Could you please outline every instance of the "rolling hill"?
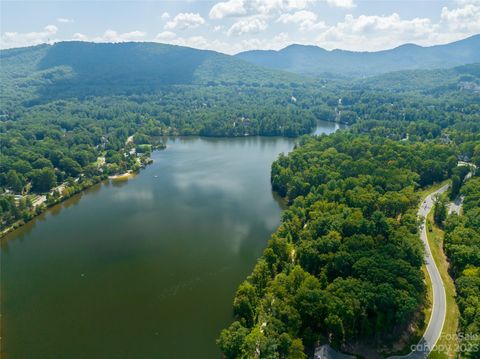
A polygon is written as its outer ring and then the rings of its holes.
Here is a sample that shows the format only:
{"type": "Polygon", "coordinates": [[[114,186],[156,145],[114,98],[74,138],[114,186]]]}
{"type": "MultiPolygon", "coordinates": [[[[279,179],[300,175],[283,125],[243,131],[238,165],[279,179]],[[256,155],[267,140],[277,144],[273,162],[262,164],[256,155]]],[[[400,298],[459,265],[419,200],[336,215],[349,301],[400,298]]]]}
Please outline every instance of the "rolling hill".
{"type": "Polygon", "coordinates": [[[269,51],[257,50],[238,53],[236,57],[267,68],[282,70],[304,75],[317,75],[330,74],[350,77],[354,76],[359,77],[377,75],[384,73],[403,70],[446,68],[472,63],[480,62],[480,34],[465,39],[443,45],[424,47],[412,44],[406,44],[393,49],[375,52],[357,52],[341,50],[328,51],[317,46],[291,45],[279,51],[269,51]]]}
{"type": "Polygon", "coordinates": [[[94,43],[93,42],[60,42],[53,45],[41,45],[0,51],[1,62],[0,79],[3,85],[2,99],[20,98],[40,101],[58,98],[142,93],[154,91],[161,87],[173,85],[200,85],[225,84],[282,85],[301,80],[298,75],[263,68],[234,57],[216,52],[172,45],[153,43],[94,43]]]}
{"type": "Polygon", "coordinates": [[[480,63],[476,63],[445,69],[421,70],[407,70],[392,72],[354,81],[351,88],[357,89],[387,91],[403,92],[414,91],[435,96],[444,93],[450,92],[454,93],[460,91],[467,92],[480,93],[480,63]]]}

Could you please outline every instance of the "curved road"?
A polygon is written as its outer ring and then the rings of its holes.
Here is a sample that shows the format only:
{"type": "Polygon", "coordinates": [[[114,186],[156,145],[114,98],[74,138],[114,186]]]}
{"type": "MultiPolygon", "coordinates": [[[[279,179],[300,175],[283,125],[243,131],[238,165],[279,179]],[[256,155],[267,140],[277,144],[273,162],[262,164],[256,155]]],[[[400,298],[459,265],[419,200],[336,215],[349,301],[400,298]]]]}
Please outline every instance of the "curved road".
{"type": "Polygon", "coordinates": [[[403,356],[393,356],[388,359],[406,358],[413,359],[423,359],[427,358],[440,337],[445,319],[446,313],[446,295],[444,285],[440,274],[433,258],[431,252],[428,242],[426,228],[426,218],[434,204],[434,198],[436,194],[441,194],[449,188],[448,184],[429,194],[419,209],[417,215],[423,218],[421,229],[421,238],[425,246],[426,252],[426,267],[431,279],[433,292],[431,317],[426,330],[422,338],[415,348],[410,354],[403,356]]]}

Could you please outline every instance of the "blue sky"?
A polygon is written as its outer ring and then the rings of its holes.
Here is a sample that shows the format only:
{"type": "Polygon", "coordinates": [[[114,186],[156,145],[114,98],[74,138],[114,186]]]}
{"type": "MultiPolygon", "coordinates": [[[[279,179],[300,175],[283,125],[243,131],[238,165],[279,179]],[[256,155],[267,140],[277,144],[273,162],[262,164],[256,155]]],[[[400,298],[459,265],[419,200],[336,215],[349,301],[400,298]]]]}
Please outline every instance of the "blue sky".
{"type": "Polygon", "coordinates": [[[191,0],[177,1],[119,1],[107,0],[85,1],[68,0],[58,1],[7,1],[1,0],[0,48],[18,47],[65,40],[75,40],[105,42],[138,41],[152,41],[176,44],[231,53],[253,49],[280,49],[292,43],[313,44],[329,49],[335,48],[372,51],[390,48],[406,43],[433,45],[461,39],[480,32],[480,0],[385,1],[339,0],[240,0],[206,1],[191,0]]]}

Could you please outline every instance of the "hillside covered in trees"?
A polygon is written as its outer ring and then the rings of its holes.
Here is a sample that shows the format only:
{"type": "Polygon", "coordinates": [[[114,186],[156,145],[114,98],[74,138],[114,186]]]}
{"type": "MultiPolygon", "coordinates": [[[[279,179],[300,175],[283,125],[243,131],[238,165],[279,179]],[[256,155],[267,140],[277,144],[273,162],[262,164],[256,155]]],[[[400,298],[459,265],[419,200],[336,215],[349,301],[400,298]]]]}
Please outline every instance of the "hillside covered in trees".
{"type": "Polygon", "coordinates": [[[338,346],[361,339],[373,345],[384,344],[400,336],[425,300],[424,278],[420,268],[423,262],[423,250],[418,237],[417,206],[419,200],[416,189],[449,178],[457,162],[454,150],[448,145],[424,143],[407,144],[378,137],[358,136],[348,133],[338,133],[334,135],[303,139],[299,147],[287,156],[281,156],[272,166],[272,187],[292,204],[284,213],[281,224],[252,273],[239,287],[234,302],[235,322],[220,335],[219,344],[227,358],[253,357],[258,350],[262,358],[284,357],[301,358],[305,349],[320,343],[328,342],[338,346]]]}
{"type": "MultiPolygon", "coordinates": [[[[423,251],[418,236],[416,209],[419,199],[418,190],[451,177],[459,159],[480,165],[480,68],[477,63],[448,69],[401,71],[358,80],[311,78],[253,65],[238,58],[213,52],[153,43],[102,44],[69,42],[1,51],[0,138],[0,219],[2,229],[29,220],[47,206],[111,175],[137,170],[147,162],[150,151],[161,146],[167,135],[233,136],[298,136],[311,133],[319,119],[350,125],[348,131],[315,138],[304,137],[292,154],[282,156],[272,165],[271,185],[290,205],[283,216],[282,222],[250,276],[239,288],[234,301],[235,322],[219,336],[219,346],[226,357],[301,358],[319,341],[338,346],[360,340],[374,346],[399,336],[415,320],[427,297],[422,271],[423,251]]],[[[462,189],[465,196],[465,216],[446,221],[449,233],[446,244],[461,297],[462,324],[466,331],[479,332],[476,317],[475,251],[460,233],[474,233],[477,207],[473,180],[462,189]]]]}
{"type": "Polygon", "coordinates": [[[124,95],[150,93],[172,85],[204,85],[235,84],[276,85],[288,86],[292,82],[299,79],[296,75],[262,68],[217,52],[156,43],[93,43],[73,42],[60,42],[53,45],[40,45],[32,47],[1,50],[2,66],[0,78],[5,88],[2,92],[2,102],[18,103],[20,92],[29,105],[58,99],[77,98],[111,95],[124,95]]]}
{"type": "Polygon", "coordinates": [[[242,136],[259,135],[279,135],[293,137],[313,131],[317,119],[308,107],[297,106],[292,96],[292,89],[304,86],[308,81],[295,75],[260,68],[233,57],[214,52],[175,46],[150,43],[99,44],[79,42],[64,42],[53,45],[45,45],[0,51],[1,60],[0,79],[2,86],[0,97],[0,184],[3,193],[0,217],[1,229],[28,220],[49,205],[108,176],[138,169],[153,146],[158,146],[167,135],[242,136]]]}
{"type": "Polygon", "coordinates": [[[480,349],[480,304],[479,300],[480,296],[480,178],[476,177],[468,181],[461,190],[461,195],[464,196],[463,215],[458,216],[454,213],[448,217],[446,223],[445,251],[451,263],[451,270],[457,289],[457,302],[461,313],[460,322],[460,330],[463,334],[464,358],[476,358],[480,349]]]}
{"type": "MultiPolygon", "coordinates": [[[[63,42],[52,45],[45,45],[0,51],[1,60],[0,77],[2,88],[0,99],[1,186],[8,194],[8,205],[2,206],[2,228],[18,220],[26,220],[39,211],[40,195],[54,194],[53,189],[68,182],[74,192],[99,180],[104,176],[138,168],[138,163],[130,147],[158,144],[162,137],[170,135],[245,136],[257,135],[294,137],[312,132],[318,119],[351,124],[351,131],[359,134],[370,133],[396,140],[432,140],[472,143],[479,132],[480,105],[478,100],[480,77],[478,64],[444,70],[422,71],[404,71],[352,82],[342,80],[314,79],[256,66],[234,57],[214,52],[169,45],[146,43],[99,44],[79,42],[63,42]],[[126,147],[126,140],[135,135],[135,142],[126,147]],[[16,206],[13,195],[24,196],[16,206]]],[[[474,156],[472,144],[465,144],[458,148],[458,154],[468,159],[474,156]]]]}
{"type": "Polygon", "coordinates": [[[374,52],[359,52],[336,49],[329,51],[316,46],[294,44],[278,51],[268,50],[255,50],[243,52],[235,55],[239,58],[264,67],[281,70],[304,75],[325,75],[347,77],[360,77],[376,75],[400,70],[429,69],[441,69],[478,62],[480,61],[480,34],[448,44],[425,47],[412,44],[405,44],[392,49],[374,52]]]}

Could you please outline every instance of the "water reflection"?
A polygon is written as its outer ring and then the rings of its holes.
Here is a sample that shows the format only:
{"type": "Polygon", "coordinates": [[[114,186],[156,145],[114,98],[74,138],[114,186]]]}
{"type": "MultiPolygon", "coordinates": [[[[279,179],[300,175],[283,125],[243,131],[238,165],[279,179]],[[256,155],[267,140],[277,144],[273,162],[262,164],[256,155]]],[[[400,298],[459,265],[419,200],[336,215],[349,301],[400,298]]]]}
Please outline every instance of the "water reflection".
{"type": "Polygon", "coordinates": [[[231,304],[237,286],[251,271],[271,234],[279,224],[282,200],[270,191],[270,166],[280,152],[288,152],[293,148],[294,140],[281,138],[247,138],[229,139],[175,138],[168,141],[167,150],[153,153],[154,162],[132,180],[125,182],[108,182],[71,198],[63,205],[54,207],[43,216],[11,234],[11,239],[22,239],[2,242],[2,326],[5,330],[4,345],[10,357],[52,358],[61,353],[67,358],[164,357],[172,358],[183,357],[220,358],[215,342],[220,330],[231,321],[231,304]]]}
{"type": "Polygon", "coordinates": [[[348,127],[347,125],[336,123],[334,122],[320,121],[316,128],[313,132],[312,135],[330,134],[335,132],[340,129],[344,129],[348,127]]]}

